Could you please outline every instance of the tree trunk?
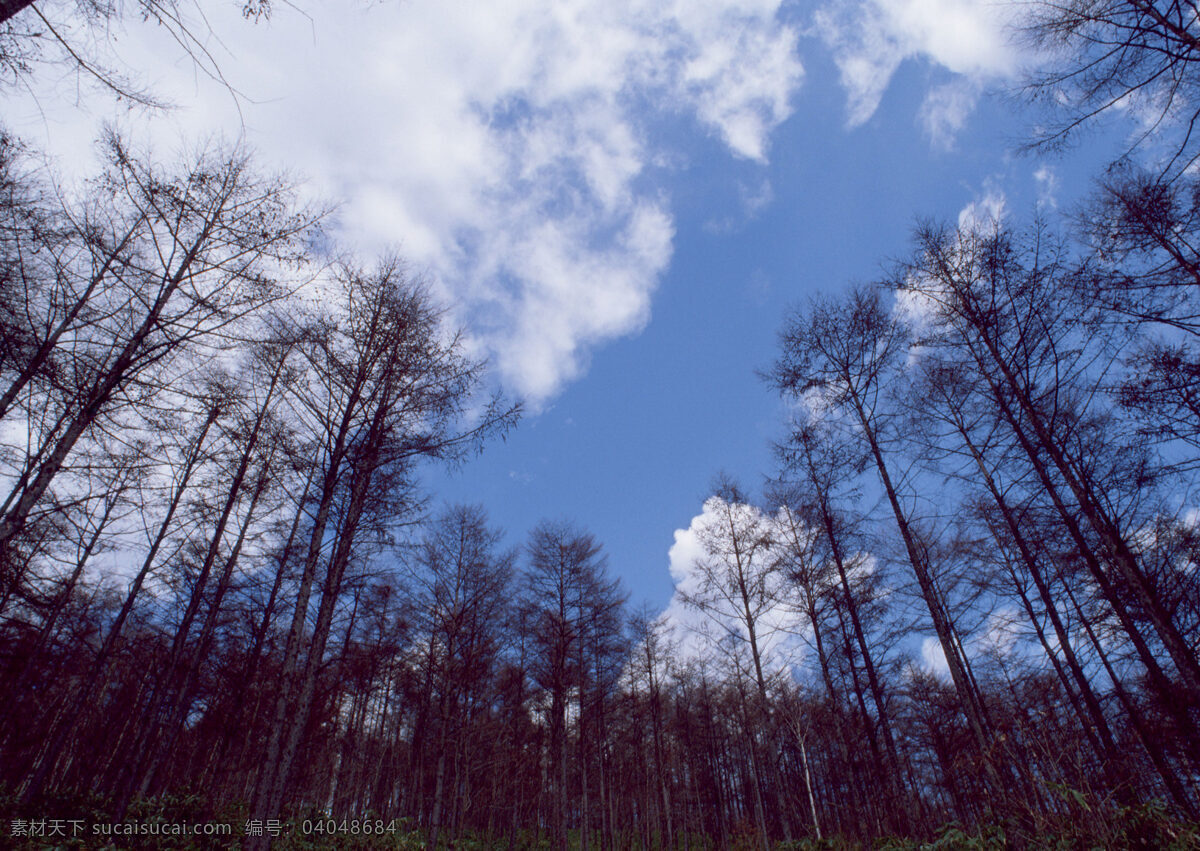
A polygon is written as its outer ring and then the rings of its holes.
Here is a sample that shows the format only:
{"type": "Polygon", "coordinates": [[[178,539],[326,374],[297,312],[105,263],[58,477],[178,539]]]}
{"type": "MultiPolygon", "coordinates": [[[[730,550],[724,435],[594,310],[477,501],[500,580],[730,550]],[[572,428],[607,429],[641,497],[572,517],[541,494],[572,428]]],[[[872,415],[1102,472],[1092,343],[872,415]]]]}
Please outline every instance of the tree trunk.
{"type": "Polygon", "coordinates": [[[21,793],[21,801],[27,803],[39,794],[47,778],[57,762],[83,708],[90,699],[95,687],[107,671],[110,658],[137,597],[156,560],[157,554],[171,527],[172,520],[186,490],[191,476],[199,459],[207,433],[219,414],[219,407],[213,405],[185,461],[166,513],[160,524],[157,534],[139,572],[130,587],[123,605],[91,667],[90,673],[78,693],[70,709],[52,738],[21,793]]]}

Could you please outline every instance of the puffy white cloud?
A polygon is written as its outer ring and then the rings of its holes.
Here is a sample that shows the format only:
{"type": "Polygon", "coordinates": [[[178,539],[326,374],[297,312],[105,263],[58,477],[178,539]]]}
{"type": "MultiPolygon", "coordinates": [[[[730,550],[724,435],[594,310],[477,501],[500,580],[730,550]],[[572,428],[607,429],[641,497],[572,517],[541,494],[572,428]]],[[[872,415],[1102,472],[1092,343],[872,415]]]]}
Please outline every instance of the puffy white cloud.
{"type": "Polygon", "coordinates": [[[749,541],[758,533],[771,534],[784,523],[781,517],[766,515],[754,506],[728,503],[715,496],[705,501],[701,513],[692,518],[688,528],[675,530],[673,544],[668,553],[670,573],[676,590],[663,616],[669,634],[676,646],[676,657],[684,660],[739,659],[744,665],[748,659],[748,631],[741,608],[712,590],[712,578],[733,570],[727,553],[723,559],[721,551],[728,538],[731,523],[744,536],[741,542],[743,560],[748,563],[748,574],[761,580],[761,595],[750,603],[756,619],[756,639],[765,667],[773,671],[784,671],[799,661],[804,651],[803,633],[806,628],[790,603],[780,574],[772,570],[773,547],[764,547],[749,555],[749,541]],[[687,598],[708,600],[704,610],[684,602],[687,598]]]}
{"type": "Polygon", "coordinates": [[[673,543],[668,552],[668,565],[675,591],[663,615],[671,638],[678,644],[677,653],[682,658],[697,658],[709,651],[706,631],[708,618],[702,613],[686,605],[683,598],[700,592],[701,582],[695,566],[707,556],[701,538],[703,531],[715,521],[715,511],[719,506],[710,499],[705,504],[700,514],[694,516],[686,529],[676,529],[673,534],[673,543]]]}
{"type": "MultiPolygon", "coordinates": [[[[831,47],[848,100],[847,122],[853,127],[867,121],[875,111],[896,69],[907,58],[925,58],[953,73],[977,80],[1007,76],[1015,70],[1016,57],[1004,34],[1009,11],[1005,5],[984,0],[836,0],[815,14],[816,33],[831,47]]],[[[960,128],[974,104],[974,97],[967,97],[969,89],[934,92],[921,111],[928,131],[931,120],[940,130],[960,128]]],[[[940,139],[931,131],[935,144],[940,139]]]]}
{"type": "MultiPolygon", "coordinates": [[[[667,157],[647,141],[646,122],[679,115],[723,142],[732,156],[762,162],[767,156],[770,132],[790,114],[790,98],[802,80],[794,30],[777,17],[780,0],[720,0],[702,4],[671,0],[522,0],[485,4],[408,0],[372,5],[344,3],[313,4],[302,13],[279,3],[270,23],[253,25],[239,19],[235,2],[204,9],[216,34],[206,42],[229,82],[246,95],[240,103],[172,51],[161,28],[131,20],[114,32],[115,48],[128,66],[143,70],[157,92],[182,106],[167,119],[124,116],[122,124],[182,138],[213,132],[245,136],[269,158],[310,177],[316,192],[343,201],[337,219],[343,238],[368,252],[397,244],[417,268],[429,269],[511,390],[536,403],[545,400],[586,367],[588,351],[602,342],[640,329],[648,319],[651,294],[670,261],[673,226],[668,201],[654,185],[653,167],[667,157]]],[[[50,146],[68,162],[80,162],[80,142],[95,135],[93,119],[111,114],[110,102],[90,94],[82,101],[43,75],[34,80],[37,99],[7,113],[19,132],[41,127],[50,146]]]]}

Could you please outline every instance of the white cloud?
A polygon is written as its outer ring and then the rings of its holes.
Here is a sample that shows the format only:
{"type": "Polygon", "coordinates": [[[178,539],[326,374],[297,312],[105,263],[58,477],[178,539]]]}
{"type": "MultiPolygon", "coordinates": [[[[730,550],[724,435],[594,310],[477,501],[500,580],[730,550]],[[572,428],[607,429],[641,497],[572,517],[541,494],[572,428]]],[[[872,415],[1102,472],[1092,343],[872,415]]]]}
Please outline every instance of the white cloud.
{"type": "Polygon", "coordinates": [[[988,233],[992,232],[1001,225],[1006,215],[1007,210],[1005,193],[995,182],[989,181],[985,186],[983,195],[969,202],[959,213],[957,222],[960,230],[966,232],[988,233]]]}
{"type": "MultiPolygon", "coordinates": [[[[668,569],[677,593],[695,593],[699,587],[698,580],[694,573],[694,564],[704,556],[704,549],[699,539],[698,533],[710,519],[705,511],[698,515],[694,516],[687,529],[676,529],[673,534],[673,543],[668,552],[668,569]]],[[[671,608],[675,607],[673,600],[671,608]]]]}
{"type": "Polygon", "coordinates": [[[944,650],[939,640],[935,637],[926,637],[922,642],[920,651],[922,666],[929,672],[946,681],[951,681],[949,667],[944,650]]]}
{"type": "Polygon", "coordinates": [[[873,115],[892,76],[905,56],[904,50],[879,22],[871,23],[873,16],[864,8],[849,1],[818,10],[814,18],[817,31],[833,51],[842,84],[847,96],[847,123],[851,128],[863,124],[873,115]]]}
{"type": "Polygon", "coordinates": [[[676,590],[663,615],[673,638],[681,643],[680,654],[687,657],[693,657],[704,653],[704,642],[701,636],[701,629],[706,619],[703,614],[687,607],[680,597],[697,593],[700,589],[700,581],[695,569],[696,563],[705,557],[705,551],[700,539],[701,531],[714,520],[707,501],[701,513],[693,517],[687,529],[676,529],[673,534],[673,543],[668,552],[668,568],[676,590]]]}
{"type": "Polygon", "coordinates": [[[838,413],[837,402],[845,388],[844,382],[831,380],[827,383],[808,387],[792,400],[790,412],[803,422],[811,424],[818,424],[838,413]]]}
{"type": "MultiPolygon", "coordinates": [[[[896,69],[905,59],[923,58],[974,81],[1007,76],[1015,70],[1016,58],[1005,37],[1006,7],[988,0],[835,0],[815,14],[816,31],[832,49],[848,99],[847,123],[852,127],[863,123],[873,115],[896,69]]],[[[954,104],[943,104],[940,118],[964,118],[971,104],[959,94],[954,104]]]]}
{"type": "Polygon", "coordinates": [[[710,233],[718,235],[728,235],[738,232],[748,223],[757,218],[759,214],[771,204],[774,199],[774,191],[769,179],[763,178],[755,187],[741,180],[737,181],[738,208],[731,214],[711,219],[705,222],[704,229],[710,233]]]}
{"type": "Polygon", "coordinates": [[[980,88],[976,82],[963,78],[959,78],[933,88],[927,92],[919,111],[918,117],[926,135],[935,147],[944,150],[953,149],[957,135],[965,126],[978,98],[980,88]]]}
{"type": "Polygon", "coordinates": [[[1020,648],[1021,628],[1024,621],[1017,609],[1010,607],[1004,607],[990,614],[980,635],[974,640],[972,649],[980,655],[986,655],[996,659],[1004,660],[1020,648]]]}
{"type": "MultiPolygon", "coordinates": [[[[677,645],[676,656],[685,661],[737,656],[746,652],[748,633],[741,611],[705,592],[701,563],[721,559],[709,550],[714,541],[721,542],[732,518],[733,525],[742,530],[770,531],[774,524],[782,524],[782,519],[766,515],[751,505],[731,505],[714,496],[705,501],[701,513],[694,517],[687,528],[674,531],[674,542],[668,553],[669,569],[676,591],[662,616],[672,639],[677,645]],[[687,596],[711,598],[712,603],[704,612],[683,602],[687,596]],[[741,641],[729,642],[730,636],[741,636],[741,641]]],[[[757,642],[765,667],[776,672],[786,670],[799,661],[804,651],[801,620],[786,599],[786,590],[778,573],[771,573],[765,581],[765,598],[755,609],[757,642]]],[[[770,549],[761,549],[752,557],[753,571],[760,571],[767,567],[774,556],[770,549]]]]}
{"type": "MultiPolygon", "coordinates": [[[[910,328],[915,336],[919,337],[934,330],[948,319],[943,315],[945,305],[953,302],[954,298],[947,282],[938,275],[915,268],[908,273],[903,285],[895,293],[892,310],[895,317],[910,328]]],[[[983,191],[961,209],[957,218],[958,235],[954,237],[949,250],[972,252],[970,244],[973,236],[987,236],[993,234],[1002,225],[1007,214],[1007,198],[997,179],[987,179],[984,184],[983,191]]],[[[907,362],[908,367],[915,365],[925,353],[924,345],[914,345],[909,348],[907,362]]]]}
{"type": "Polygon", "coordinates": [[[1033,175],[1037,187],[1038,207],[1052,210],[1057,208],[1057,193],[1059,186],[1058,177],[1053,167],[1043,164],[1036,169],[1033,175]]]}
{"type": "MultiPolygon", "coordinates": [[[[770,132],[790,114],[790,99],[803,78],[793,29],[776,18],[780,0],[723,0],[702,4],[670,0],[562,0],[550,5],[529,0],[484,4],[408,0],[369,6],[347,3],[314,4],[303,13],[279,3],[269,24],[244,23],[234,2],[205,9],[216,35],[207,41],[227,78],[241,91],[245,134],[266,158],[310,176],[315,192],[344,201],[337,217],[344,237],[366,252],[397,244],[416,267],[432,271],[511,391],[538,403],[585,370],[589,351],[606,340],[639,330],[648,320],[651,294],[670,261],[673,225],[668,202],[654,186],[652,169],[672,152],[652,149],[644,130],[653,115],[682,115],[723,142],[732,156],[762,162],[767,156],[770,132]]],[[[127,65],[143,70],[157,92],[183,106],[167,120],[128,115],[122,123],[183,139],[210,132],[243,133],[232,97],[176,57],[160,28],[129,19],[115,33],[116,46],[127,65]]],[[[39,134],[67,164],[83,163],[82,145],[113,107],[92,92],[79,99],[43,74],[34,80],[38,100],[9,104],[6,120],[19,132],[39,134]]]]}
{"type": "MultiPolygon", "coordinates": [[[[899,321],[908,327],[918,337],[931,327],[938,312],[938,304],[932,295],[941,291],[936,281],[926,276],[919,277],[911,276],[905,280],[905,285],[894,292],[893,313],[899,321]]],[[[910,351],[910,366],[915,352],[922,346],[911,346],[910,351]]]]}

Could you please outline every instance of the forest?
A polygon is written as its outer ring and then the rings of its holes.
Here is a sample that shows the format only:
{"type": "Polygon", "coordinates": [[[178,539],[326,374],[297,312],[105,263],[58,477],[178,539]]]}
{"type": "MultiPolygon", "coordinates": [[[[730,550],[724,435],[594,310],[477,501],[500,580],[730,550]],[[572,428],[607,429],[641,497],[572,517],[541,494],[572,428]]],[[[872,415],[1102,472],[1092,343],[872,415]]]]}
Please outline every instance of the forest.
{"type": "MultiPolygon", "coordinates": [[[[553,508],[513,546],[482,504],[447,504],[423,484],[430,466],[463,466],[522,427],[522,400],[500,390],[424,274],[398,254],[356,258],[329,236],[330,207],[316,206],[247,146],[209,142],[169,160],[111,128],[98,143],[104,168],[71,190],[18,133],[0,132],[0,844],[21,848],[428,848],[433,849],[1200,848],[1200,147],[1192,131],[1200,106],[1200,19],[1194,4],[1157,0],[1034,2],[1019,32],[1048,56],[1019,94],[1050,115],[1026,146],[1048,156],[1115,110],[1141,109],[1144,127],[1078,208],[1035,215],[920,221],[905,256],[871,283],[831,282],[780,321],[774,361],[746,379],[782,400],[774,470],[753,485],[719,473],[694,529],[699,546],[679,595],[693,626],[681,630],[653,606],[635,604],[585,517],[560,519],[553,508]]],[[[0,3],[4,71],[12,81],[41,72],[18,25],[37,5],[0,3]]],[[[139,13],[181,22],[180,8],[168,1],[136,3],[139,13]]],[[[95,6],[93,27],[122,10],[95,6]]]]}

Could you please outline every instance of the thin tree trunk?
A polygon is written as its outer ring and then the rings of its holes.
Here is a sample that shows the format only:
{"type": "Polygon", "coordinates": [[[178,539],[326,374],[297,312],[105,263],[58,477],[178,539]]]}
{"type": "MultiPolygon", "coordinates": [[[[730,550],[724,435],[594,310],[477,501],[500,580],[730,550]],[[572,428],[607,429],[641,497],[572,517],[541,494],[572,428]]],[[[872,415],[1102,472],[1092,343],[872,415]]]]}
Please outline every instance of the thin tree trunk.
{"type": "Polygon", "coordinates": [[[859,399],[855,396],[853,404],[902,539],[911,565],[915,573],[947,662],[952,679],[960,696],[967,719],[983,759],[995,782],[1001,784],[990,756],[991,737],[979,697],[963,663],[953,629],[940,594],[930,575],[923,548],[919,546],[900,503],[875,435],[875,430],[859,399]]]}
{"type": "Polygon", "coordinates": [[[158,552],[170,529],[173,518],[200,457],[206,436],[219,414],[219,406],[213,405],[185,461],[166,513],[160,524],[157,534],[139,572],[130,587],[123,605],[92,665],[90,672],[62,723],[52,737],[47,748],[21,792],[21,801],[27,803],[39,794],[47,778],[57,762],[83,708],[90,699],[95,687],[107,671],[109,661],[127,619],[146,579],[152,570],[158,552]]]}
{"type": "Polygon", "coordinates": [[[200,232],[188,248],[177,269],[165,275],[157,296],[136,330],[113,362],[91,385],[77,414],[57,440],[52,451],[40,465],[32,483],[24,489],[17,502],[0,521],[0,560],[2,560],[10,541],[24,526],[31,512],[63,465],[77,441],[91,425],[116,391],[130,378],[130,372],[138,357],[143,356],[146,342],[175,293],[186,279],[202,248],[209,238],[223,212],[229,195],[225,195],[215,210],[210,214],[200,232]]]}
{"type": "MultiPolygon", "coordinates": [[[[1048,456],[1070,491],[1086,521],[1104,545],[1108,556],[1129,589],[1137,598],[1175,664],[1193,705],[1200,705],[1200,664],[1142,571],[1133,552],[1113,519],[1104,511],[1084,475],[1075,468],[1053,437],[1040,412],[1033,404],[1021,381],[989,335],[981,330],[986,327],[968,296],[963,301],[963,315],[979,335],[989,357],[985,360],[975,344],[970,349],[1014,429],[1019,427],[992,375],[998,370],[1033,430],[1039,446],[1048,456]]],[[[1032,452],[1031,459],[1039,469],[1039,479],[1049,480],[1041,470],[1042,460],[1032,452]]]]}
{"type": "MultiPolygon", "coordinates": [[[[78,296],[62,318],[41,343],[25,365],[12,380],[0,399],[0,420],[6,415],[19,394],[45,365],[60,340],[89,301],[94,292],[106,278],[119,253],[125,249],[145,220],[144,214],[130,228],[113,248],[107,251],[100,269],[93,273],[83,293],[78,296]]],[[[14,13],[5,13],[6,8],[16,7],[17,11],[31,4],[33,0],[0,0],[0,25],[14,13]]]]}

